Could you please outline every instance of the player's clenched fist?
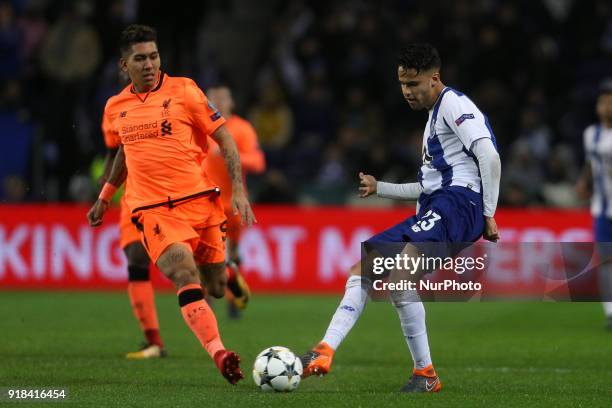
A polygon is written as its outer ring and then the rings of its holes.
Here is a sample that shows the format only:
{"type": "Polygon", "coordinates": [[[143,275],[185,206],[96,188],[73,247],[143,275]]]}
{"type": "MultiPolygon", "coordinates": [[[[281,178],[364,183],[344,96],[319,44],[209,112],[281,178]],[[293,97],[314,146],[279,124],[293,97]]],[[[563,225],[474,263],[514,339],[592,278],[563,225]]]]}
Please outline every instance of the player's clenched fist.
{"type": "Polygon", "coordinates": [[[108,204],[105,200],[98,199],[87,213],[87,218],[90,226],[95,227],[101,225],[103,218],[104,214],[108,208],[108,204]]]}
{"type": "Polygon", "coordinates": [[[485,228],[483,234],[483,238],[489,241],[493,242],[497,242],[500,238],[500,237],[496,223],[493,217],[485,217],[485,228]]]}
{"type": "Polygon", "coordinates": [[[376,193],[377,189],[377,180],[373,176],[364,174],[363,172],[359,172],[360,184],[359,190],[360,194],[360,197],[364,198],[376,193]]]}

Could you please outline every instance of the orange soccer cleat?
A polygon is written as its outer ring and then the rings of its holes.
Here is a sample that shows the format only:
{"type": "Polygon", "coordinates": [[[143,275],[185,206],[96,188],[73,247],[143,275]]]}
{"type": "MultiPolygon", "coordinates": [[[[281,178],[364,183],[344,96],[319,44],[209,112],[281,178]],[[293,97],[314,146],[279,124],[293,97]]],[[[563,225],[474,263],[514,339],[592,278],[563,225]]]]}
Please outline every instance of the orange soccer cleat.
{"type": "Polygon", "coordinates": [[[326,343],[322,341],[310,351],[307,352],[300,358],[303,366],[303,372],[302,377],[305,378],[311,375],[315,375],[322,376],[327,374],[331,371],[331,366],[334,354],[334,350],[326,343]]]}

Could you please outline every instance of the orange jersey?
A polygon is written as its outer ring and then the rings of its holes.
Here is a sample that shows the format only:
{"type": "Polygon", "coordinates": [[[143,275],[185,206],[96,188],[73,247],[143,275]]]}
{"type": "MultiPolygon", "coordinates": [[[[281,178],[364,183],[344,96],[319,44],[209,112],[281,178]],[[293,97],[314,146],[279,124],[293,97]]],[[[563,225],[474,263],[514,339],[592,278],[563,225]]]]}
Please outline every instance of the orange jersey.
{"type": "MultiPolygon", "coordinates": [[[[231,134],[236,144],[240,157],[244,177],[247,172],[260,173],[265,170],[265,159],[263,153],[259,147],[256,133],[252,125],[246,120],[237,115],[233,115],[227,119],[225,125],[227,129],[231,134]]],[[[225,208],[231,208],[231,199],[232,185],[230,177],[227,171],[224,159],[216,142],[211,140],[209,154],[202,163],[204,174],[208,175],[215,184],[220,187],[222,201],[225,208]]]]}
{"type": "Polygon", "coordinates": [[[202,172],[201,163],[208,151],[209,136],[225,123],[225,119],[209,102],[202,90],[191,79],[179,77],[171,77],[161,72],[158,85],[147,95],[134,93],[131,85],[108,100],[104,113],[103,124],[105,131],[105,139],[112,139],[113,132],[123,145],[128,173],[126,184],[126,201],[131,210],[140,207],[183,197],[213,188],[215,184],[202,172]]]}
{"type": "Polygon", "coordinates": [[[109,149],[115,149],[119,147],[121,143],[120,137],[117,132],[113,127],[110,121],[109,117],[106,113],[106,107],[102,120],[102,130],[106,147],[109,149]]]}

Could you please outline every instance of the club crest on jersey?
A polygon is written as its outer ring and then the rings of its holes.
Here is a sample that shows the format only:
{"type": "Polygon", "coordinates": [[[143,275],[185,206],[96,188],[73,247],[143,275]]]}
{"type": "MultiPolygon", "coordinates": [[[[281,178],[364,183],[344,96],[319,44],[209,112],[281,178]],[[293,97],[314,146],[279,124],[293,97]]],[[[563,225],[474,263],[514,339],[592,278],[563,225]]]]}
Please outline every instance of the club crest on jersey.
{"type": "Polygon", "coordinates": [[[171,97],[170,99],[164,100],[162,104],[162,109],[163,107],[162,113],[162,117],[167,117],[170,115],[169,108],[171,101],[171,97]]]}
{"type": "Polygon", "coordinates": [[[459,126],[466,120],[469,119],[473,119],[475,118],[474,114],[470,113],[468,114],[463,114],[458,118],[455,121],[456,125],[459,126]]]}
{"type": "Polygon", "coordinates": [[[119,116],[121,117],[119,118],[125,118],[127,114],[127,111],[122,111],[119,116]]]}
{"type": "Polygon", "coordinates": [[[161,135],[164,136],[168,135],[172,135],[172,123],[167,120],[164,120],[161,124],[161,135]]]}

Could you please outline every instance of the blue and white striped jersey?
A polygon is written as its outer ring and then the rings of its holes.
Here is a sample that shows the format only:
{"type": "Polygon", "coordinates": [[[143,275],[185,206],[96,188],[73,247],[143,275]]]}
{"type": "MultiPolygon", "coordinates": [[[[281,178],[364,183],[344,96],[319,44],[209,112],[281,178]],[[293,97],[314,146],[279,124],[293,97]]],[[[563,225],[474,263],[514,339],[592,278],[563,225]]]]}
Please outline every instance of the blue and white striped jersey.
{"type": "Polygon", "coordinates": [[[590,162],[593,178],[593,194],[591,200],[591,212],[594,217],[604,216],[606,218],[612,219],[612,129],[597,124],[589,126],[584,132],[584,146],[587,160],[590,162]]]}
{"type": "Polygon", "coordinates": [[[423,139],[423,163],[418,174],[418,180],[422,187],[425,194],[429,194],[438,189],[449,186],[462,186],[482,194],[480,173],[476,158],[470,149],[475,141],[482,138],[491,138],[495,146],[495,137],[486,117],[467,96],[449,87],[445,87],[434,105],[429,111],[429,118],[425,128],[423,139]]]}

